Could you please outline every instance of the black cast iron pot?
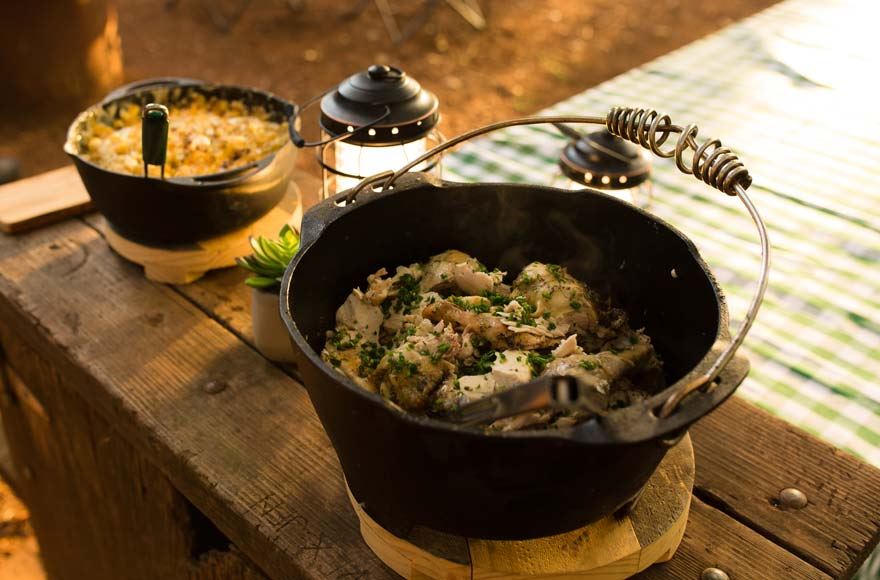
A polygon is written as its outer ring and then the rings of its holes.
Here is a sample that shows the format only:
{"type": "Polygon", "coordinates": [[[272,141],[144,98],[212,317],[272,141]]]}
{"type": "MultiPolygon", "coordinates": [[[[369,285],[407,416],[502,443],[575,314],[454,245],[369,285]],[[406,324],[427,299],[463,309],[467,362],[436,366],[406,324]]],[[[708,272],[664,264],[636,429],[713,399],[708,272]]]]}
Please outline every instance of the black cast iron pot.
{"type": "Polygon", "coordinates": [[[275,122],[287,123],[295,108],[293,104],[266,92],[237,86],[215,85],[191,79],[165,78],[138,82],[118,89],[79,115],[70,126],[64,149],[71,157],[95,206],[118,232],[129,239],[147,244],[171,244],[188,243],[211,238],[239,229],[261,218],[280,202],[288,189],[297,151],[289,141],[279,150],[253,163],[221,173],[194,177],[149,178],[110,171],[79,157],[83,128],[95,116],[111,119],[118,115],[121,105],[133,102],[141,106],[153,102],[172,107],[171,123],[174,123],[173,106],[195,92],[264,107],[275,122]]]}
{"type": "Polygon", "coordinates": [[[611,514],[637,495],[669,448],[692,424],[730,396],[748,373],[748,361],[736,356],[724,367],[712,389],[692,392],[666,417],[659,410],[673,392],[708,369],[730,342],[727,309],[720,289],[694,246],[681,232],[654,216],[604,193],[507,184],[463,184],[439,182],[424,174],[406,174],[387,191],[363,190],[355,203],[339,206],[346,192],[309,209],[303,221],[301,250],[286,270],[281,292],[282,314],[298,351],[300,372],[319,417],[336,450],[352,495],[379,524],[400,536],[416,525],[468,537],[492,539],[525,539],[568,531],[611,514]],[[644,327],[662,358],[668,387],[642,404],[614,411],[568,429],[492,433],[402,412],[386,404],[380,395],[366,392],[319,358],[328,331],[335,327],[335,312],[351,290],[378,269],[416,262],[450,248],[462,250],[490,266],[514,273],[535,259],[559,264],[628,311],[633,328],[644,327]]]}

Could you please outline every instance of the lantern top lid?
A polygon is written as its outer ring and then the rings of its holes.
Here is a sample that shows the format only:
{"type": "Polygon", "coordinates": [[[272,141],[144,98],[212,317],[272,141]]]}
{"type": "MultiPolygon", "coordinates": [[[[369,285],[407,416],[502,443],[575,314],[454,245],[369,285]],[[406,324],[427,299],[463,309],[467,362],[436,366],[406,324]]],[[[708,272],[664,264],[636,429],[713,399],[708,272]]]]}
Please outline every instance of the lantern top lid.
{"type": "Polygon", "coordinates": [[[347,78],[333,91],[321,99],[321,126],[332,135],[339,135],[368,125],[376,131],[358,131],[345,141],[376,145],[414,140],[428,134],[439,121],[439,102],[434,94],[422,88],[417,81],[398,68],[376,64],[347,78]]]}
{"type": "Polygon", "coordinates": [[[575,181],[601,189],[627,189],[645,182],[650,176],[651,166],[638,147],[611,134],[604,129],[577,137],[569,142],[563,150],[559,160],[559,165],[566,176],[575,181]]]}

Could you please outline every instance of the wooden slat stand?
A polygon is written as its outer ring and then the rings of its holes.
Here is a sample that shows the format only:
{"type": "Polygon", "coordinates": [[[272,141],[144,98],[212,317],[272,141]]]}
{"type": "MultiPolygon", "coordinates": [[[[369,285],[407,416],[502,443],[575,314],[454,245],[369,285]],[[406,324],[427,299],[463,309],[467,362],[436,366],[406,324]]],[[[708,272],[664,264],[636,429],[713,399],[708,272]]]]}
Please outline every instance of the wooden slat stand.
{"type": "Polygon", "coordinates": [[[291,181],[287,194],[281,204],[255,223],[225,235],[188,245],[170,246],[148,246],[125,238],[105,222],[103,228],[106,241],[113,250],[124,258],[143,266],[146,277],[153,281],[174,284],[188,284],[200,278],[209,271],[234,266],[235,258],[251,254],[249,238],[255,236],[275,237],[286,222],[298,230],[301,222],[303,210],[300,189],[291,181]]]}
{"type": "Polygon", "coordinates": [[[669,561],[679,546],[687,523],[694,480],[694,457],[690,437],[686,436],[677,446],[671,449],[648,483],[631,514],[619,518],[611,516],[583,528],[559,535],[527,541],[493,541],[463,538],[417,528],[408,538],[398,538],[378,525],[348,493],[360,523],[361,534],[372,551],[386,564],[402,576],[413,580],[427,578],[450,580],[512,580],[545,579],[575,575],[579,578],[598,580],[624,580],[656,563],[669,561]]]}

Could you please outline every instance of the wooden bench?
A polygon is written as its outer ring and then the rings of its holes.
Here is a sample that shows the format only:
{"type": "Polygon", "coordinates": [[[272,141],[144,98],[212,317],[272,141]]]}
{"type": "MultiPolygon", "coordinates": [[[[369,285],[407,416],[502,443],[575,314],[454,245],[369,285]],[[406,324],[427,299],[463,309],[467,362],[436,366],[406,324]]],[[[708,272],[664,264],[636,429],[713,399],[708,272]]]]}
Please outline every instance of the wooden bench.
{"type": "MultiPolygon", "coordinates": [[[[248,293],[239,270],[218,271],[191,285],[176,287],[147,282],[139,268],[114,255],[100,234],[100,217],[91,215],[16,236],[0,236],[0,345],[2,349],[2,415],[21,495],[30,508],[47,573],[57,579],[184,578],[392,578],[395,574],[378,561],[362,541],[335,454],[293,369],[267,363],[253,348],[248,293]]],[[[848,578],[880,540],[880,471],[735,397],[691,430],[696,457],[696,481],[687,531],[676,557],[639,575],[648,579],[696,579],[707,567],[718,567],[736,579],[848,578]],[[810,503],[801,510],[783,510],[776,498],[788,486],[803,490],[810,503]]]]}

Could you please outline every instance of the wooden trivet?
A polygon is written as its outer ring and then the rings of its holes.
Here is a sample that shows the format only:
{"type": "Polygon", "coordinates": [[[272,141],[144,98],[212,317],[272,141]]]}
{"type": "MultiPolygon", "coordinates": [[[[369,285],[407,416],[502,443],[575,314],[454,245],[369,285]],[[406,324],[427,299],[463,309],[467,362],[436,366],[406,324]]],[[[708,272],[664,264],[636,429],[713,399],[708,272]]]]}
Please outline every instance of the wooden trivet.
{"type": "Polygon", "coordinates": [[[258,221],[242,229],[214,238],[187,245],[147,246],[124,238],[105,221],[103,229],[108,245],[121,256],[144,267],[145,276],[152,281],[174,284],[185,284],[195,281],[211,270],[234,266],[235,258],[250,254],[249,236],[275,237],[286,222],[298,230],[301,223],[303,210],[300,190],[292,181],[285,197],[279,205],[258,221]]]}
{"type": "Polygon", "coordinates": [[[362,537],[373,552],[387,565],[403,577],[411,579],[477,580],[557,578],[564,575],[596,580],[624,580],[656,563],[666,562],[672,558],[683,536],[688,517],[694,478],[694,458],[690,437],[686,436],[666,456],[650,479],[634,509],[621,519],[611,516],[577,530],[555,536],[525,541],[492,541],[459,537],[417,527],[407,538],[398,538],[378,525],[348,493],[359,520],[362,537]]]}

